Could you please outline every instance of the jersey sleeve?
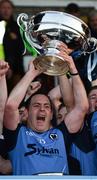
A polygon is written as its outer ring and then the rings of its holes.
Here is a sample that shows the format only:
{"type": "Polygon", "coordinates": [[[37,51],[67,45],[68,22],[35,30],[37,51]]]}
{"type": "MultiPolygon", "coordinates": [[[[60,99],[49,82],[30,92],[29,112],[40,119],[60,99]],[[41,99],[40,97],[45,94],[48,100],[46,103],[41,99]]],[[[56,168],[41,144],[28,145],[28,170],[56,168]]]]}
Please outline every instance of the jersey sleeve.
{"type": "Polygon", "coordinates": [[[70,147],[70,146],[72,143],[76,144],[77,147],[84,152],[87,153],[95,149],[95,143],[93,138],[92,133],[90,130],[89,126],[85,123],[84,123],[83,127],[79,132],[75,133],[69,133],[67,127],[66,129],[66,124],[65,126],[64,122],[60,124],[58,128],[63,132],[64,137],[67,151],[69,151],[70,147]]]}
{"type": "Polygon", "coordinates": [[[82,151],[86,153],[90,152],[95,149],[95,144],[93,139],[92,134],[89,127],[88,127],[86,123],[84,123],[83,127],[80,132],[77,133],[72,135],[72,142],[82,151]]]}
{"type": "Polygon", "coordinates": [[[16,130],[11,130],[4,128],[4,134],[3,132],[4,136],[4,145],[2,146],[5,146],[6,150],[9,151],[10,151],[16,146],[18,134],[19,132],[20,127],[21,129],[22,124],[19,124],[16,130]]]}

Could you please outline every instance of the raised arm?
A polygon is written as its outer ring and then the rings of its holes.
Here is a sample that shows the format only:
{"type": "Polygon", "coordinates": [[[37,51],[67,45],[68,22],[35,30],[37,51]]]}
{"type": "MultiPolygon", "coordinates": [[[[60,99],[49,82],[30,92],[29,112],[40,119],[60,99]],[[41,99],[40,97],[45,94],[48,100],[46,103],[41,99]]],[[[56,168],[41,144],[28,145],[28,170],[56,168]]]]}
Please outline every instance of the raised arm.
{"type": "Polygon", "coordinates": [[[64,106],[66,107],[67,112],[68,112],[73,108],[74,104],[74,96],[72,90],[72,85],[70,81],[67,77],[66,75],[62,75],[64,76],[59,76],[59,79],[60,85],[58,85],[49,91],[48,95],[52,101],[52,103],[53,103],[57,113],[59,107],[61,103],[61,98],[62,98],[64,102],[64,106]],[[65,87],[64,85],[65,83],[65,87]]]}
{"type": "Polygon", "coordinates": [[[34,79],[37,75],[38,76],[41,72],[35,69],[32,61],[31,60],[29,67],[29,68],[27,72],[17,85],[16,85],[10,94],[7,101],[5,110],[4,119],[4,126],[9,129],[11,130],[15,130],[16,129],[19,122],[19,112],[18,108],[25,95],[28,88],[30,84],[34,79]]]}
{"type": "MultiPolygon", "coordinates": [[[[88,101],[85,89],[83,84],[78,73],[74,63],[72,57],[67,54],[68,50],[67,46],[66,49],[64,46],[64,52],[63,50],[58,54],[63,57],[66,62],[68,63],[71,74],[73,74],[72,77],[72,85],[74,97],[74,105],[72,110],[71,108],[71,110],[66,116],[64,121],[69,131],[69,132],[74,133],[78,131],[82,126],[84,119],[84,117],[88,110],[88,101]]],[[[63,84],[62,78],[64,77],[60,77],[60,86],[63,88],[61,89],[66,88],[67,88],[67,92],[69,91],[68,87],[65,87],[65,81],[63,84]]],[[[64,95],[65,97],[65,92],[64,95]]]]}
{"type": "Polygon", "coordinates": [[[0,60],[0,135],[2,135],[3,125],[3,119],[4,113],[5,105],[7,98],[7,94],[6,79],[6,74],[9,68],[9,67],[8,63],[4,62],[6,61],[0,60]]]}
{"type": "Polygon", "coordinates": [[[60,89],[62,98],[63,98],[64,103],[66,107],[67,112],[70,112],[74,106],[74,95],[72,87],[72,84],[70,80],[72,79],[68,79],[66,75],[61,75],[63,76],[59,76],[60,89]]]}
{"type": "MultiPolygon", "coordinates": [[[[59,76],[59,80],[61,95],[63,99],[64,103],[66,107],[67,112],[71,111],[71,110],[74,106],[74,96],[72,86],[72,80],[70,77],[68,80],[66,73],[65,75],[59,76]]],[[[60,43],[59,48],[61,52],[60,56],[62,56],[62,58],[66,58],[64,56],[64,53],[69,54],[70,54],[72,50],[67,47],[64,43],[60,43]]]]}

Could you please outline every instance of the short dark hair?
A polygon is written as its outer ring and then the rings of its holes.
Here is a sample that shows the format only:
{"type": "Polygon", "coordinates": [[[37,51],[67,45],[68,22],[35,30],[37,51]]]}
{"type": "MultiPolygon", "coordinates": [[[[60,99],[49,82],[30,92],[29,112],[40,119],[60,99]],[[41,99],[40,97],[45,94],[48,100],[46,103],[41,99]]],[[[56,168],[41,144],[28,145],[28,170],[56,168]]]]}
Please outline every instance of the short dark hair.
{"type": "Polygon", "coordinates": [[[75,3],[71,3],[67,5],[65,9],[67,11],[65,12],[72,13],[76,13],[80,11],[80,10],[79,6],[75,3]]]}
{"type": "Polygon", "coordinates": [[[89,94],[92,90],[93,90],[97,89],[97,85],[93,85],[95,86],[91,86],[88,92],[88,96],[89,94]]]}

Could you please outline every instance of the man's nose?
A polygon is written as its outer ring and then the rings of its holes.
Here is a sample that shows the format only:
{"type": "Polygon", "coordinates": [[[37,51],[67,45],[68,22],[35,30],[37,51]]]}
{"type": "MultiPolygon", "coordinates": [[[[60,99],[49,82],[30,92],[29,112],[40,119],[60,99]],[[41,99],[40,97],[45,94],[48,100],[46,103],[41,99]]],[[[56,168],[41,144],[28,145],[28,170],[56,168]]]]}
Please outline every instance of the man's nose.
{"type": "Polygon", "coordinates": [[[41,111],[45,110],[44,109],[44,105],[41,105],[40,108],[41,111]]]}

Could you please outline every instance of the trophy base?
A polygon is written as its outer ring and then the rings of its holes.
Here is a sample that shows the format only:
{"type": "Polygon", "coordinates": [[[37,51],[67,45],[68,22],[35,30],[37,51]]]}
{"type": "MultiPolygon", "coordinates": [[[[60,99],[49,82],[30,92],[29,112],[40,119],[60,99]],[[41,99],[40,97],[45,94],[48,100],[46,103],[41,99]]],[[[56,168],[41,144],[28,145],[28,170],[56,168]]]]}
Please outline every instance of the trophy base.
{"type": "Polygon", "coordinates": [[[67,63],[68,62],[66,62],[58,56],[46,55],[41,55],[43,56],[36,57],[36,58],[33,62],[36,68],[40,70],[44,70],[44,69],[46,70],[42,73],[49,75],[54,76],[59,76],[67,73],[69,69],[69,67],[67,63]]]}

